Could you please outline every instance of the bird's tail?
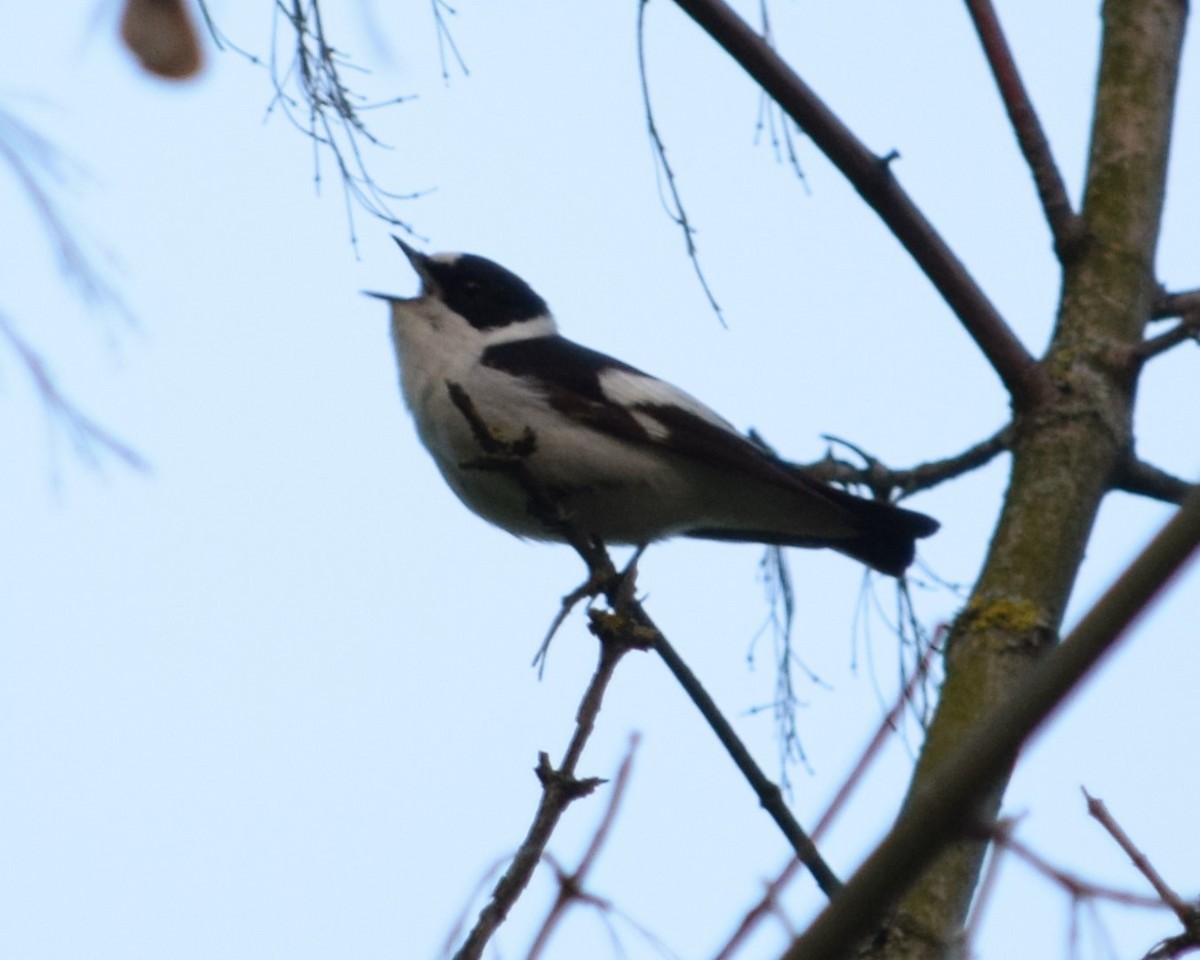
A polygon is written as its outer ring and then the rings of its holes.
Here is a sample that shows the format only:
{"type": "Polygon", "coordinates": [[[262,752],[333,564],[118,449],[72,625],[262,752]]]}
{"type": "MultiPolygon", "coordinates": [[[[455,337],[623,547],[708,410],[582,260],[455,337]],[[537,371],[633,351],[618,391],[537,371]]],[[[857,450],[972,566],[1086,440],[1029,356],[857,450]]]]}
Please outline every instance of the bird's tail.
{"type": "Polygon", "coordinates": [[[882,502],[858,497],[830,487],[825,494],[849,511],[860,521],[862,532],[859,536],[828,543],[828,546],[883,573],[898,577],[912,564],[915,554],[915,540],[933,535],[939,528],[939,522],[924,514],[882,502]]]}
{"type": "Polygon", "coordinates": [[[912,563],[915,555],[915,540],[932,535],[940,528],[939,522],[924,514],[882,502],[856,496],[825,484],[821,484],[820,496],[839,512],[847,533],[834,536],[795,535],[777,530],[708,528],[688,531],[687,537],[736,542],[755,542],[773,545],[812,548],[826,547],[844,554],[884,574],[899,578],[912,563]]]}

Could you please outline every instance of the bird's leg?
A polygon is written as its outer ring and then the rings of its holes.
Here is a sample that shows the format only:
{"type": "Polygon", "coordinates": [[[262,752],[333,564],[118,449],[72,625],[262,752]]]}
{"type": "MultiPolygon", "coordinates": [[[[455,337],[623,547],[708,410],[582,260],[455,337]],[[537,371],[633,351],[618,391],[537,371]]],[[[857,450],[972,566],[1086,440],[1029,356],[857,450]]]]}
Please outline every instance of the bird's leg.
{"type": "Polygon", "coordinates": [[[641,557],[649,545],[644,543],[637,546],[625,567],[616,577],[613,588],[608,595],[613,608],[618,611],[635,599],[634,592],[636,587],[637,565],[641,557]]]}
{"type": "Polygon", "coordinates": [[[591,542],[587,555],[589,574],[586,580],[562,598],[560,608],[531,664],[539,668],[539,680],[543,672],[550,643],[560,627],[577,604],[584,599],[593,599],[601,593],[605,594],[614,610],[618,610],[632,600],[636,582],[636,565],[648,544],[639,545],[622,571],[616,572],[612,566],[602,542],[597,539],[591,542]]]}

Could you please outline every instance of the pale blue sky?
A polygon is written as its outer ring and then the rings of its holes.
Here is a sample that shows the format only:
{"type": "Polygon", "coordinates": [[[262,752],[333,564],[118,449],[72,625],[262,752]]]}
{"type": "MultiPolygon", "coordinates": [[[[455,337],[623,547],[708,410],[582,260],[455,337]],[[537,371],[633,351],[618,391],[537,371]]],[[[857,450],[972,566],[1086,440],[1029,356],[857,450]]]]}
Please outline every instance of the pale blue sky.
{"type": "MultiPolygon", "coordinates": [[[[0,610],[0,955],[7,959],[431,957],[482,874],[520,841],[536,801],[536,751],[561,752],[595,649],[576,615],[557,639],[542,683],[527,665],[559,603],[583,572],[568,549],[522,544],[469,515],[442,484],[400,405],[383,306],[359,290],[413,291],[416,281],[380,225],[358,212],[356,256],[332,167],[314,196],[311,149],[279,115],[262,123],[271,91],[264,70],[211,50],[208,74],[192,87],[161,86],[138,73],[115,44],[114,10],[76,3],[13,5],[0,36],[0,100],[84,167],[56,192],[136,319],[85,313],[57,274],[35,218],[10,177],[1,177],[0,306],[51,360],[64,389],[151,462],[149,474],[84,468],[51,429],[15,358],[0,351],[0,610]]],[[[897,466],[950,454],[999,427],[1007,404],[994,376],[905,253],[803,138],[807,190],[754,139],[756,92],[668,2],[650,5],[648,45],[657,114],[728,329],[715,322],[658,200],[635,63],[635,5],[540,4],[460,4],[454,32],[472,73],[442,85],[428,4],[327,10],[337,44],[375,72],[362,81],[373,97],[418,93],[416,101],[368,116],[391,149],[370,154],[371,167],[390,189],[434,191],[399,208],[434,249],[478,251],[518,271],[551,303],[568,335],[676,382],[798,460],[821,455],[820,433],[843,435],[897,466]]],[[[874,150],[901,152],[895,171],[1034,351],[1044,346],[1058,291],[1049,239],[963,11],[957,6],[800,2],[774,5],[776,36],[802,73],[874,150]]],[[[786,857],[781,840],[662,668],[647,656],[624,663],[580,772],[612,776],[632,730],[643,737],[628,801],[591,884],[685,957],[709,956],[786,857]]],[[[1131,889],[1138,881],[1083,811],[1078,785],[1103,797],[1169,878],[1194,893],[1196,773],[1175,733],[1195,728],[1197,575],[1190,574],[1025,760],[1007,799],[1026,839],[1052,860],[1131,889]]],[[[793,770],[797,815],[810,824],[880,718],[880,694],[896,686],[896,644],[881,625],[853,639],[860,570],[832,553],[793,553],[804,659],[828,686],[804,686],[800,725],[812,772],[793,770]]],[[[770,716],[749,713],[773,694],[766,646],[750,670],[745,653],[765,616],[755,548],[681,543],[651,549],[639,580],[651,610],[772,773],[778,770],[770,716]]],[[[1096,4],[1000,10],[1072,191],[1080,184],[1098,25],[1096,4]]],[[[1200,284],[1200,80],[1189,52],[1159,268],[1168,286],[1200,284]]],[[[912,502],[945,523],[921,557],[943,579],[968,583],[977,572],[1005,478],[1000,464],[912,502]]],[[[1144,456],[1186,476],[1200,473],[1194,431],[1195,347],[1158,360],[1142,385],[1137,436],[1144,456]]],[[[1010,866],[981,941],[984,958],[1065,953],[1066,896],[1010,866]]],[[[1116,495],[1105,505],[1072,610],[1094,597],[1168,515],[1167,507],[1116,495]]],[[[887,826],[907,777],[910,750],[898,740],[825,847],[843,875],[887,826]]],[[[269,3],[213,5],[231,38],[264,55],[270,32],[269,3]]],[[[1174,929],[1165,917],[1113,914],[1118,955],[1134,955],[1174,929]]],[[[544,876],[501,935],[504,956],[520,956],[550,899],[544,876]]],[[[576,915],[555,942],[554,956],[609,956],[598,920],[576,915]]],[[[570,864],[602,813],[599,799],[572,809],[552,850],[570,864]]],[[[918,589],[919,613],[930,625],[954,615],[953,593],[918,589]]],[[[788,901],[798,924],[820,904],[804,879],[788,901]]],[[[769,957],[784,940],[770,924],[746,956],[769,957]]],[[[628,932],[630,957],[654,955],[628,932]]]]}

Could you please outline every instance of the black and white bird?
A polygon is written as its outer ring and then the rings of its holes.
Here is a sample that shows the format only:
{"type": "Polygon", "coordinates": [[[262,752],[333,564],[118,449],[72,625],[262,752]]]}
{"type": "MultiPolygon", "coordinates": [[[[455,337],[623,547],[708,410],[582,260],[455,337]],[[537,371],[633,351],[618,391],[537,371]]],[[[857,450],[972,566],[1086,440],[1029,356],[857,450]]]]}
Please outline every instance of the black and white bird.
{"type": "Polygon", "coordinates": [[[914,540],[935,533],[939,523],[923,514],[851,495],[807,476],[799,468],[769,454],[692,396],[627,364],[563,338],[544,300],[522,279],[493,261],[472,254],[424,254],[394,237],[421,279],[421,293],[412,299],[373,293],[390,303],[402,393],[421,438],[450,487],[467,507],[489,522],[519,537],[561,541],[563,532],[530,507],[530,493],[521,483],[535,483],[576,533],[611,544],[643,545],[673,536],[815,548],[829,547],[884,573],[899,577],[914,559],[914,540]],[[521,480],[505,470],[480,468],[486,453],[481,426],[493,437],[530,440],[521,480]]]}

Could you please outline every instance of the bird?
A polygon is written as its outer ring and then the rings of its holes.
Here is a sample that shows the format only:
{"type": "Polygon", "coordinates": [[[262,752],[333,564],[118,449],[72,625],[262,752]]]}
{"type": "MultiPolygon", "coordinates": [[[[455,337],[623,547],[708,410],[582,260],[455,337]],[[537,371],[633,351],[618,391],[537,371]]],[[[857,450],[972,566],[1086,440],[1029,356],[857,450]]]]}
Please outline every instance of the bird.
{"type": "Polygon", "coordinates": [[[452,491],[473,513],[519,538],[569,542],[571,533],[607,545],[632,545],[639,548],[672,537],[808,548],[830,548],[886,575],[900,577],[914,560],[915,540],[935,533],[940,523],[921,513],[852,494],[815,478],[740,433],[735,426],[688,393],[633,366],[563,337],[545,300],[522,278],[490,259],[470,253],[424,253],[393,236],[420,280],[420,294],[409,298],[367,291],[388,302],[401,391],[419,436],[452,491]],[[554,504],[556,521],[533,504],[554,504]]]}

